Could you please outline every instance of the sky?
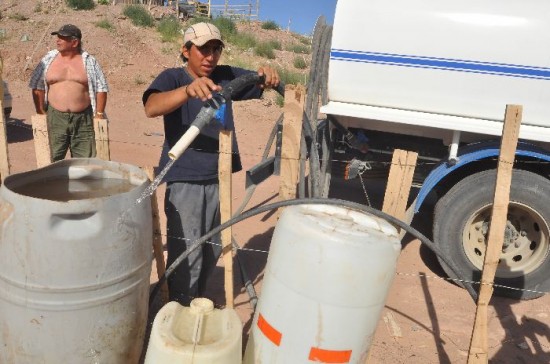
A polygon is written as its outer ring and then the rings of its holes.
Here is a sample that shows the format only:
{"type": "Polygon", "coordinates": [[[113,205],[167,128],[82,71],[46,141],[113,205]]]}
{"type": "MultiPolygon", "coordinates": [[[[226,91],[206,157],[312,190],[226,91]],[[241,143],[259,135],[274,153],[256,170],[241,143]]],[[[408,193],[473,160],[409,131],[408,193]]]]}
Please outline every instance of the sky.
{"type": "MultiPolygon", "coordinates": [[[[328,24],[333,24],[335,8],[337,0],[259,0],[259,20],[264,21],[274,21],[283,29],[287,29],[290,21],[290,31],[306,35],[312,34],[317,19],[320,15],[324,15],[328,24]]],[[[228,0],[228,4],[247,4],[252,3],[255,10],[257,0],[228,0]]],[[[225,0],[213,0],[211,4],[224,4],[225,0]]]]}
{"type": "Polygon", "coordinates": [[[302,34],[312,34],[317,19],[320,15],[324,15],[328,24],[333,24],[335,8],[337,0],[260,0],[260,21],[272,20],[279,24],[282,29],[287,29],[290,19],[290,31],[302,34]]]}

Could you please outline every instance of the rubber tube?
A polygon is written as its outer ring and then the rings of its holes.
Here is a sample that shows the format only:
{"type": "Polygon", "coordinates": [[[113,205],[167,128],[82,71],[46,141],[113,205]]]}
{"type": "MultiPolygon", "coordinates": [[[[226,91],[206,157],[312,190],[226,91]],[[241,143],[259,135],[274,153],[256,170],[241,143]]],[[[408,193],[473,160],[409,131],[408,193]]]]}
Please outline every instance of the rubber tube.
{"type": "MultiPolygon", "coordinates": [[[[223,230],[241,221],[264,212],[280,208],[286,206],[306,204],[321,204],[343,206],[354,210],[371,214],[387,221],[395,226],[404,230],[421,241],[421,243],[427,247],[433,252],[454,272],[457,277],[461,277],[454,262],[447,257],[440,251],[439,247],[417,230],[406,223],[388,214],[376,209],[350,201],[335,199],[310,198],[308,199],[299,199],[287,200],[257,207],[236,216],[216,227],[200,238],[194,241],[192,245],[175,260],[166,270],[152,290],[150,296],[150,304],[161,289],[160,288],[164,282],[183,261],[188,255],[209,239],[223,230]]],[[[463,281],[464,287],[476,302],[478,295],[471,282],[463,281]]]]}

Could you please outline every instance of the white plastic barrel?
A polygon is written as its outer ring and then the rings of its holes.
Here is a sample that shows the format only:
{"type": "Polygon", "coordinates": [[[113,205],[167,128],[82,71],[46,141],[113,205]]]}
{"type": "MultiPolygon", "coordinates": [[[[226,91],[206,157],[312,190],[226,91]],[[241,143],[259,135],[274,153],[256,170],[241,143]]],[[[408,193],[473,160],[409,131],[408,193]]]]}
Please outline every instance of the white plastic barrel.
{"type": "Polygon", "coordinates": [[[234,310],[228,308],[220,310],[214,308],[212,301],[205,298],[196,298],[191,302],[190,307],[185,307],[176,302],[170,302],[161,309],[156,316],[152,328],[145,360],[145,364],[170,364],[174,363],[183,364],[242,364],[242,323],[234,310]]]}
{"type": "Polygon", "coordinates": [[[243,364],[290,363],[296,364],[316,362],[333,363],[364,363],[389,289],[395,275],[396,263],[401,247],[396,229],[386,221],[377,217],[338,206],[326,205],[300,205],[285,208],[275,228],[267,263],[263,285],[253,321],[243,364]]]}
{"type": "Polygon", "coordinates": [[[0,358],[0,364],[58,364],[62,363],[97,364],[131,364],[138,363],[143,344],[148,310],[149,281],[151,266],[152,229],[150,199],[146,199],[137,206],[135,202],[147,185],[147,177],[139,167],[93,159],[71,159],[54,163],[43,168],[7,177],[0,189],[0,358]]]}

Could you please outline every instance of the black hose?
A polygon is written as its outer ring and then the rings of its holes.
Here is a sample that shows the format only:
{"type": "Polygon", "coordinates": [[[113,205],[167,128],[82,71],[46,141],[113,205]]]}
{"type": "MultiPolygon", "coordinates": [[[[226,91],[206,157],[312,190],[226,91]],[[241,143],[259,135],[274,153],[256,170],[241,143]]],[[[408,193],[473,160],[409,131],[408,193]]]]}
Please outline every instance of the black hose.
{"type": "MultiPolygon", "coordinates": [[[[223,89],[220,94],[226,101],[231,100],[241,92],[245,88],[253,84],[263,83],[265,80],[265,76],[260,76],[256,73],[249,73],[236,78],[228,83],[223,89]]],[[[283,82],[280,82],[278,86],[274,88],[278,93],[284,96],[284,90],[285,86],[283,82]]]]}
{"type": "MultiPolygon", "coordinates": [[[[248,275],[243,263],[240,258],[238,251],[240,247],[237,241],[232,236],[232,244],[235,249],[235,259],[240,269],[242,282],[250,298],[250,303],[254,311],[256,306],[258,300],[257,295],[252,282],[248,275]]],[[[262,157],[262,162],[266,160],[276,135],[278,128],[278,124],[282,122],[283,117],[282,113],[274,125],[274,126],[266,144],[262,157]]],[[[246,194],[242,202],[233,215],[234,216],[239,215],[244,209],[250,200],[257,186],[255,183],[246,189],[246,194]]]]}
{"type": "MultiPolygon", "coordinates": [[[[287,200],[261,206],[254,208],[234,217],[220,225],[214,228],[206,234],[193,242],[189,249],[182,253],[166,270],[164,274],[153,288],[150,295],[150,304],[152,303],[160,288],[164,282],[189,254],[213,236],[219,233],[223,230],[241,221],[264,212],[286,206],[306,204],[319,204],[343,206],[358,211],[374,215],[387,221],[395,226],[404,230],[418,239],[441,259],[453,272],[458,277],[462,276],[458,271],[454,262],[450,260],[440,251],[439,247],[417,230],[406,223],[388,214],[376,209],[350,201],[334,199],[310,198],[308,199],[299,199],[287,200]]],[[[467,281],[463,281],[464,286],[474,300],[477,301],[477,293],[474,289],[472,283],[467,281]]]]}
{"type": "Polygon", "coordinates": [[[305,175],[306,171],[307,149],[307,145],[304,133],[302,133],[300,140],[300,151],[299,170],[298,193],[298,198],[306,198],[305,191],[305,175]]]}
{"type": "MultiPolygon", "coordinates": [[[[303,130],[310,135],[312,140],[309,152],[310,176],[308,181],[309,185],[310,196],[315,197],[323,197],[328,195],[326,161],[330,158],[327,154],[329,148],[325,145],[321,145],[323,152],[322,156],[324,160],[320,161],[319,150],[319,140],[317,124],[319,99],[326,104],[327,98],[328,62],[329,58],[331,41],[332,27],[326,24],[325,18],[321,16],[318,19],[315,27],[312,46],[312,59],[309,78],[307,88],[307,96],[305,108],[305,116],[303,122],[303,130]]],[[[305,158],[304,153],[300,156],[305,158]]],[[[322,138],[325,138],[324,133],[322,138]]]]}
{"type": "Polygon", "coordinates": [[[327,198],[329,193],[329,189],[331,178],[331,157],[333,153],[334,149],[333,147],[334,143],[332,143],[330,132],[328,125],[325,125],[321,128],[322,132],[322,153],[320,177],[322,178],[321,184],[321,192],[320,197],[327,198]]]}

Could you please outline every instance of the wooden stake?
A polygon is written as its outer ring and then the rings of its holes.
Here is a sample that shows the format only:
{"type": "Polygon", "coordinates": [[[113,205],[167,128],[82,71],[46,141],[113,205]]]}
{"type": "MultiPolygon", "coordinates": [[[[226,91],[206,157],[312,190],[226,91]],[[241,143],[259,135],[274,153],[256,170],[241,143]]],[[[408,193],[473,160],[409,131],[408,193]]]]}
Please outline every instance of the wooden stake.
{"type": "Polygon", "coordinates": [[[414,170],[415,170],[418,153],[414,152],[396,149],[393,154],[382,210],[382,211],[402,220],[405,218],[405,214],[413,178],[414,170]]]}
{"type": "MultiPolygon", "coordinates": [[[[3,110],[4,110],[2,101],[0,99],[0,175],[2,183],[6,177],[10,175],[9,155],[8,146],[7,135],[7,131],[4,114],[3,110]]],[[[0,78],[0,84],[2,81],[0,78]]]]}
{"type": "MultiPolygon", "coordinates": [[[[166,267],[164,257],[164,253],[160,225],[160,219],[156,191],[154,191],[151,196],[152,217],[153,231],[153,249],[156,265],[157,275],[159,279],[164,275],[166,267]]],[[[162,286],[161,285],[160,291],[163,303],[167,303],[169,299],[167,282],[165,280],[162,286]]],[[[155,180],[154,167],[148,166],[143,168],[150,181],[155,180]]]]}
{"type": "Polygon", "coordinates": [[[304,88],[301,84],[295,87],[292,85],[286,85],[285,90],[285,96],[282,143],[281,152],[281,160],[280,183],[279,193],[281,201],[296,198],[296,189],[298,181],[299,165],[300,142],[302,129],[302,123],[306,93],[304,88]]]}
{"type": "MultiPolygon", "coordinates": [[[[232,202],[231,198],[232,192],[232,184],[231,180],[232,166],[232,131],[221,130],[219,136],[219,188],[220,208],[221,224],[227,221],[231,218],[232,212],[232,202]]],[[[225,283],[226,307],[230,308],[234,308],[233,269],[232,232],[231,227],[225,229],[221,232],[222,254],[225,270],[225,283]]]]}
{"type": "Polygon", "coordinates": [[[37,166],[39,168],[51,164],[51,153],[48,132],[47,119],[46,115],[38,114],[34,114],[31,118],[33,133],[37,166]]]}
{"type": "Polygon", "coordinates": [[[96,145],[97,157],[103,160],[110,160],[109,138],[108,119],[94,118],[94,126],[96,145]]]}
{"type": "Polygon", "coordinates": [[[488,342],[487,331],[488,307],[493,291],[493,283],[502,250],[506,225],[513,166],[522,116],[522,105],[507,105],[506,110],[497,169],[496,181],[489,233],[482,274],[480,291],[477,304],[476,313],[469,351],[468,364],[475,364],[488,363],[488,342]]]}
{"type": "MultiPolygon", "coordinates": [[[[392,161],[389,173],[383,204],[382,211],[401,220],[405,218],[407,204],[409,196],[416,164],[418,153],[414,152],[396,149],[393,154],[392,161]]],[[[370,363],[372,350],[369,350],[366,363],[370,363]]],[[[375,342],[373,337],[371,342],[375,342]]]]}

